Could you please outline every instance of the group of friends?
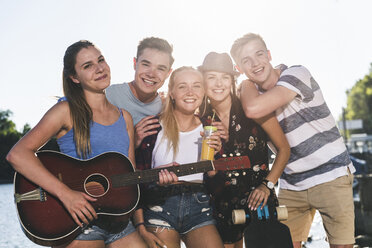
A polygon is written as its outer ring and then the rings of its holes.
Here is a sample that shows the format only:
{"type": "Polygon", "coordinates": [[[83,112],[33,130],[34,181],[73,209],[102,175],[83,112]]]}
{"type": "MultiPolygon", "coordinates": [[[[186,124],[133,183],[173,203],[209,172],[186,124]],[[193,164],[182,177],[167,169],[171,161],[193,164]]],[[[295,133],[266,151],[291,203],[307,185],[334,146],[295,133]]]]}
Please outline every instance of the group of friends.
{"type": "Polygon", "coordinates": [[[100,50],[91,42],[84,40],[76,42],[66,49],[63,64],[63,87],[64,95],[42,118],[39,123],[18,142],[7,155],[7,159],[17,171],[59,199],[79,226],[88,225],[95,219],[99,218],[91,203],[97,200],[85,193],[72,190],[47,170],[35,154],[51,138],[56,137],[61,152],[75,158],[88,159],[108,151],[115,151],[126,155],[138,170],[161,168],[158,182],[143,185],[140,203],[129,222],[122,225],[118,231],[108,230],[97,224],[91,225],[72,242],[61,247],[180,247],[182,240],[187,247],[243,247],[245,225],[234,225],[231,219],[232,201],[237,197],[252,210],[259,208],[275,197],[274,188],[280,177],[278,199],[280,204],[288,208],[288,218],[284,223],[289,227],[294,248],[302,247],[300,243],[307,240],[316,209],[320,213],[331,247],[352,247],[354,242],[354,209],[352,193],[352,185],[354,168],[334,120],[324,100],[319,86],[307,68],[299,65],[289,67],[283,64],[273,67],[271,63],[271,54],[261,36],[249,33],[236,40],[232,46],[230,54],[211,52],[206,55],[201,65],[196,68],[185,66],[172,70],[174,59],[172,55],[173,48],[166,40],[154,37],[146,38],[139,42],[133,63],[135,74],[132,82],[111,85],[110,68],[100,50]],[[224,171],[212,171],[177,177],[175,173],[168,171],[166,167],[200,161],[203,127],[211,125],[217,128],[209,141],[209,146],[215,149],[215,159],[233,156],[248,156],[252,168],[250,172],[241,174],[236,184],[224,171]],[[268,148],[275,152],[276,157],[269,171],[268,148]],[[158,91],[169,76],[167,95],[158,91]],[[243,73],[249,78],[237,86],[237,77],[243,73]]]}

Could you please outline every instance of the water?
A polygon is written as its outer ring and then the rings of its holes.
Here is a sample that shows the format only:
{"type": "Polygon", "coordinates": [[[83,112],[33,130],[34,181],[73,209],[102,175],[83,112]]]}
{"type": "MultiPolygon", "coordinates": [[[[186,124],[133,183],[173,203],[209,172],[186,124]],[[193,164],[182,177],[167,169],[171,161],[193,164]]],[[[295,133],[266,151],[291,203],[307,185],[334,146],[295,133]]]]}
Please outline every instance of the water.
{"type": "MultiPolygon", "coordinates": [[[[28,239],[23,232],[19,224],[14,202],[13,201],[13,184],[0,184],[0,196],[3,196],[0,199],[0,248],[27,248],[44,247],[35,244],[28,239]]],[[[325,233],[320,216],[318,213],[315,216],[310,232],[310,236],[312,237],[312,242],[305,244],[307,248],[328,248],[329,246],[325,239],[325,233]]]]}
{"type": "Polygon", "coordinates": [[[0,184],[0,195],[2,196],[0,199],[0,248],[27,248],[42,247],[35,244],[28,239],[23,232],[19,224],[14,202],[13,201],[13,184],[0,184]]]}

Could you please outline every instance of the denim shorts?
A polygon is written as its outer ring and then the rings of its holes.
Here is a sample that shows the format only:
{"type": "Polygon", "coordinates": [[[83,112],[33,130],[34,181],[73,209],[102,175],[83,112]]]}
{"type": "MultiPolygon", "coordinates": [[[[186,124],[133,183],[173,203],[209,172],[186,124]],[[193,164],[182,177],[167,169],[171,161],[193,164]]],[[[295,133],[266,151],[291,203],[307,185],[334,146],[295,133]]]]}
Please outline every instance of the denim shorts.
{"type": "Polygon", "coordinates": [[[136,231],[131,221],[129,221],[129,222],[126,228],[125,228],[121,231],[117,233],[110,233],[107,231],[95,225],[92,226],[85,229],[81,234],[77,236],[75,240],[103,240],[105,244],[105,245],[109,244],[126,236],[136,231]]]}
{"type": "Polygon", "coordinates": [[[212,212],[213,212],[209,202],[210,198],[209,195],[203,192],[197,192],[193,193],[183,193],[168,197],[162,205],[148,205],[144,210],[144,217],[146,226],[160,228],[164,228],[176,230],[180,234],[185,234],[195,229],[209,225],[213,225],[216,223],[213,217],[212,212]]]}

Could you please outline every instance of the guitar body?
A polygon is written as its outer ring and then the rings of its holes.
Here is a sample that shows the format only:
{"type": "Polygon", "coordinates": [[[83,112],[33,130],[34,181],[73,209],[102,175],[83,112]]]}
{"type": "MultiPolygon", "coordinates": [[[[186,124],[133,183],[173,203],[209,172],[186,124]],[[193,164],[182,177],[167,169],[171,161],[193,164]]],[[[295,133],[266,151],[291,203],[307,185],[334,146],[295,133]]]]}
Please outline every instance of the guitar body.
{"type": "MultiPolygon", "coordinates": [[[[112,152],[108,152],[88,160],[81,160],[70,157],[58,152],[46,151],[41,151],[36,154],[46,168],[54,175],[65,184],[74,190],[84,192],[98,200],[91,203],[98,215],[103,215],[117,217],[121,220],[129,218],[131,213],[137,205],[139,200],[140,194],[139,188],[137,184],[113,187],[111,176],[121,174],[126,174],[134,172],[134,168],[128,158],[120,153],[112,152]]],[[[22,228],[28,238],[38,244],[47,246],[64,244],[72,240],[83,231],[74,221],[61,202],[56,198],[18,173],[16,173],[14,178],[15,198],[18,215],[22,228]]]]}
{"type": "MultiPolygon", "coordinates": [[[[100,219],[109,217],[109,222],[126,222],[139,202],[140,194],[139,183],[145,183],[154,182],[159,180],[158,174],[163,168],[135,171],[129,159],[125,156],[116,152],[107,152],[87,160],[76,159],[59,152],[49,151],[39,151],[37,156],[46,168],[61,181],[72,189],[78,191],[83,192],[97,199],[97,201],[91,203],[99,217],[97,225],[101,225],[100,219]]],[[[39,245],[54,246],[65,244],[71,241],[85,229],[77,225],[63,205],[58,199],[27,179],[23,175],[16,173],[14,179],[15,194],[14,194],[18,215],[23,231],[30,240],[39,245]]],[[[188,175],[213,170],[228,170],[245,169],[250,167],[249,157],[244,156],[221,159],[217,161],[203,161],[177,166],[166,167],[168,171],[173,171],[178,176],[188,175]]]]}

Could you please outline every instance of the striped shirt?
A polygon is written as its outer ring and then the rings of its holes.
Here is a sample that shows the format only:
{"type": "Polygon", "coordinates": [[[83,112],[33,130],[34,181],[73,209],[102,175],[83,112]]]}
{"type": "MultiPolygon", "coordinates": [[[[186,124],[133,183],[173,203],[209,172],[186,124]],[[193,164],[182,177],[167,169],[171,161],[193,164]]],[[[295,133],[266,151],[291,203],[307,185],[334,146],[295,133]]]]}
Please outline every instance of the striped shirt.
{"type": "Polygon", "coordinates": [[[280,188],[300,191],[327,182],[348,174],[348,167],[352,174],[355,170],[352,164],[342,138],[337,127],[334,119],[324,99],[319,86],[310,73],[304,66],[293,66],[288,68],[284,65],[280,65],[282,71],[279,79],[276,85],[285,87],[297,93],[297,95],[291,102],[276,110],[276,116],[288,140],[291,150],[291,154],[287,165],[281,177],[280,184],[280,188]]]}

